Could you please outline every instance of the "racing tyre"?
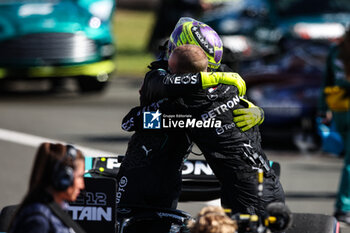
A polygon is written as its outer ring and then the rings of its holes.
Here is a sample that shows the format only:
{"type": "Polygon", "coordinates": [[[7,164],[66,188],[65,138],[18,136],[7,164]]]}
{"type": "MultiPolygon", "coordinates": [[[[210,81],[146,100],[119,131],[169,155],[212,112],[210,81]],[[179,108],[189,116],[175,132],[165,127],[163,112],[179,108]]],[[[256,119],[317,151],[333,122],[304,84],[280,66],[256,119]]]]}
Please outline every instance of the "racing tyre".
{"type": "Polygon", "coordinates": [[[79,77],[77,80],[79,87],[81,93],[88,93],[97,92],[101,92],[105,89],[107,85],[107,81],[103,82],[101,82],[95,77],[79,77]]]}

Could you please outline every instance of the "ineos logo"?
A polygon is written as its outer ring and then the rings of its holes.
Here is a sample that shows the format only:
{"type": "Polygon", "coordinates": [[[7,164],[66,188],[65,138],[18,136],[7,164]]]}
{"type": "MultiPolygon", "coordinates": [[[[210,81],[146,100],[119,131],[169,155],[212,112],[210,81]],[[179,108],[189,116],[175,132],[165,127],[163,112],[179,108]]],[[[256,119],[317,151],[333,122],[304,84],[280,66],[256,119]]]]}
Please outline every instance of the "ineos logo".
{"type": "Polygon", "coordinates": [[[165,80],[164,81],[165,84],[185,84],[183,85],[192,84],[190,85],[199,83],[198,82],[198,77],[195,75],[174,75],[170,76],[165,80]]]}

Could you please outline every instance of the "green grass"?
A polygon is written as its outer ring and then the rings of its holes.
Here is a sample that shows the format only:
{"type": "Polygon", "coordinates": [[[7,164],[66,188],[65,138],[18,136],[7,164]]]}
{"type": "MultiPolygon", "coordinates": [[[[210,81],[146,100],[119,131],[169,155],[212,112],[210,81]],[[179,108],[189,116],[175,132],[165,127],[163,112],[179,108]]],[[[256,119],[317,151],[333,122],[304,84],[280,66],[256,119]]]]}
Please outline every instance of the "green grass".
{"type": "Polygon", "coordinates": [[[146,48],[153,27],[154,17],[154,12],[136,11],[117,9],[114,24],[114,32],[117,40],[117,55],[116,59],[117,73],[117,77],[144,77],[145,72],[147,72],[147,66],[154,58],[153,54],[149,53],[146,48]]]}

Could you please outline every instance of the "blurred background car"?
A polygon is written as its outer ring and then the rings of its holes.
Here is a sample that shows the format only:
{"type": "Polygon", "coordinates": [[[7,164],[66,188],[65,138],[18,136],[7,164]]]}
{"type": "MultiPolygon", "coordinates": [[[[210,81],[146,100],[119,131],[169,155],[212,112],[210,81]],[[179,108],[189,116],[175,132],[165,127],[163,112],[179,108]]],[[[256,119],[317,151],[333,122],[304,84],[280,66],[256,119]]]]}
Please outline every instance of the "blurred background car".
{"type": "Polygon", "coordinates": [[[112,32],[112,17],[115,7],[115,0],[1,0],[0,5],[0,81],[16,80],[21,79],[27,80],[47,78],[51,81],[52,89],[62,86],[66,78],[73,78],[77,83],[81,92],[98,92],[103,90],[115,68],[115,42],[112,32]]]}
{"type": "Polygon", "coordinates": [[[279,140],[298,147],[303,150],[316,149],[319,142],[316,127],[317,104],[327,55],[330,47],[342,37],[350,20],[350,1],[340,0],[234,0],[224,2],[213,11],[204,15],[202,19],[219,33],[224,43],[224,54],[223,61],[243,76],[247,84],[247,94],[250,99],[265,110],[265,121],[261,126],[264,142],[279,140]]]}

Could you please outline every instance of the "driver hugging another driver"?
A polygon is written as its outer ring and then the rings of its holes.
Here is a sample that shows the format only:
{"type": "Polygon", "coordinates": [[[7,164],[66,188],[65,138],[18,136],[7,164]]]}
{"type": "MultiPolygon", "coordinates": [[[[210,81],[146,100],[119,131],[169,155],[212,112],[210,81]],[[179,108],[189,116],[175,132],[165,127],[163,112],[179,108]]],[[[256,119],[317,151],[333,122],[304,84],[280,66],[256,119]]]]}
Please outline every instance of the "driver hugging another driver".
{"type": "MultiPolygon", "coordinates": [[[[122,128],[127,131],[136,131],[129,142],[127,152],[118,174],[119,182],[122,182],[122,190],[118,190],[120,198],[118,204],[120,208],[130,205],[137,205],[172,208],[176,208],[181,188],[181,170],[183,161],[191,150],[193,143],[197,144],[221,184],[221,203],[223,207],[231,209],[233,213],[243,213],[264,215],[266,206],[272,202],[284,202],[284,192],[277,176],[269,166],[269,162],[260,145],[261,139],[258,126],[264,120],[264,114],[262,110],[244,98],[246,89],[244,80],[237,73],[229,72],[217,72],[217,70],[226,71],[220,63],[222,56],[222,42],[216,32],[207,25],[190,18],[181,18],[170,37],[168,45],[167,57],[152,63],[150,67],[151,71],[147,73],[140,91],[140,100],[141,106],[133,108],[123,119],[122,128]],[[188,115],[197,121],[216,120],[221,122],[221,127],[198,128],[194,127],[170,129],[145,129],[143,123],[144,112],[157,112],[164,115],[188,115]],[[259,197],[257,187],[257,170],[261,168],[264,172],[263,195],[259,197]]],[[[123,215],[118,212],[118,218],[123,215]]]]}

